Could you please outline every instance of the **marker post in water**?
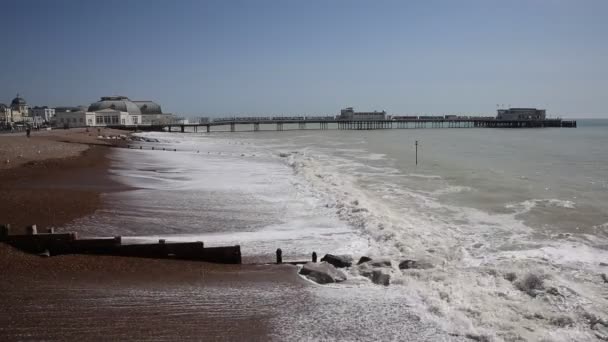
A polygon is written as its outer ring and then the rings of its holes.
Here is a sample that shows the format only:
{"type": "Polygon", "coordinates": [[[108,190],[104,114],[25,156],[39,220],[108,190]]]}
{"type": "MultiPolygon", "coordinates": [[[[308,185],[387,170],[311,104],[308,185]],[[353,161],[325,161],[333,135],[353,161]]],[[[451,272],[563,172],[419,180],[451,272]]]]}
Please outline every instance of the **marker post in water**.
{"type": "Polygon", "coordinates": [[[418,146],[418,142],[416,139],[415,144],[415,159],[416,165],[418,164],[417,161],[417,154],[418,146]]]}

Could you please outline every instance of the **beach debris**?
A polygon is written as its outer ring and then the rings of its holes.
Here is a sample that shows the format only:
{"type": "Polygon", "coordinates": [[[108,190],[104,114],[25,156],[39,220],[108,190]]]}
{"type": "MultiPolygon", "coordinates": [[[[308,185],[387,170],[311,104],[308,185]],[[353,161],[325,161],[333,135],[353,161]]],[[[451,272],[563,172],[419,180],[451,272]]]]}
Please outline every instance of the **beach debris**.
{"type": "Polygon", "coordinates": [[[317,263],[307,262],[302,268],[299,272],[299,274],[303,275],[309,279],[319,284],[338,283],[346,280],[346,275],[341,271],[336,268],[332,265],[326,262],[317,263]]]}
{"type": "Polygon", "coordinates": [[[602,275],[601,273],[601,278],[603,279],[604,283],[608,283],[608,277],[604,272],[602,275]]]}
{"type": "Polygon", "coordinates": [[[291,155],[288,153],[279,153],[279,156],[283,158],[288,157],[291,155]]]}
{"type": "Polygon", "coordinates": [[[602,262],[601,263],[600,261],[599,266],[608,266],[608,263],[602,262]]]}
{"type": "Polygon", "coordinates": [[[312,262],[315,263],[317,262],[317,253],[313,251],[312,254],[312,262]]]}
{"type": "Polygon", "coordinates": [[[38,256],[43,257],[50,257],[50,253],[48,249],[46,249],[40,253],[38,253],[38,256]]]}
{"type": "Polygon", "coordinates": [[[419,261],[407,259],[399,263],[399,269],[429,269],[434,267],[435,266],[431,263],[427,261],[421,260],[417,260],[419,261]]]}
{"type": "Polygon", "coordinates": [[[371,258],[366,256],[362,256],[359,260],[357,264],[357,265],[361,265],[361,264],[372,260],[371,258]]]}
{"type": "Polygon", "coordinates": [[[338,255],[326,254],[321,260],[321,262],[326,262],[334,266],[335,267],[340,268],[351,267],[352,263],[353,260],[351,256],[345,255],[338,255]]]}
{"type": "Polygon", "coordinates": [[[540,291],[544,289],[543,279],[539,276],[533,273],[529,273],[522,279],[516,282],[515,281],[515,286],[521,291],[526,293],[532,297],[536,297],[540,291]]]}

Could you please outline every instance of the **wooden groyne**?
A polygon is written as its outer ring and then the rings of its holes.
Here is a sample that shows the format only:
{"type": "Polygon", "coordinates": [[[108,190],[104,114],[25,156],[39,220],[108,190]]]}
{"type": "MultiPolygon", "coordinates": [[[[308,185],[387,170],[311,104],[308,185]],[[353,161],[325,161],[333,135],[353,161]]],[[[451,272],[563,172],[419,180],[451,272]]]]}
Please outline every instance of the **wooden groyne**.
{"type": "Polygon", "coordinates": [[[201,261],[228,264],[241,264],[241,257],[240,246],[205,247],[203,242],[168,242],[162,239],[155,243],[133,244],[123,244],[122,237],[98,238],[79,238],[76,233],[56,233],[51,229],[46,233],[38,233],[35,225],[28,227],[27,234],[17,235],[10,233],[10,225],[0,225],[0,241],[8,244],[23,251],[35,254],[41,254],[49,256],[71,254],[86,254],[169,259],[177,259],[201,261]]]}

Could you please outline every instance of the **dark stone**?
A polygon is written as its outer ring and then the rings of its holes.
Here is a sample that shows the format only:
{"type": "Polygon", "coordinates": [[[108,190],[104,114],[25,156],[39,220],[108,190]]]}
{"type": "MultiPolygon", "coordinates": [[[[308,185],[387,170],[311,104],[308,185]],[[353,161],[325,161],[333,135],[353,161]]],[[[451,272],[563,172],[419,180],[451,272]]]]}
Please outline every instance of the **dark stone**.
{"type": "Polygon", "coordinates": [[[371,261],[372,259],[366,256],[362,256],[359,260],[357,264],[358,265],[359,265],[366,262],[371,261]]]}
{"type": "Polygon", "coordinates": [[[506,273],[504,276],[505,279],[511,282],[515,281],[517,278],[517,277],[516,273],[512,272],[508,272],[510,273],[506,273]]]}
{"type": "Polygon", "coordinates": [[[373,283],[380,285],[388,286],[390,283],[390,275],[382,272],[381,270],[374,270],[371,275],[371,279],[373,283]]]}
{"type": "Polygon", "coordinates": [[[555,326],[560,327],[569,327],[574,326],[574,321],[571,317],[567,316],[557,316],[559,317],[554,317],[550,319],[550,323],[555,326]]]}
{"type": "Polygon", "coordinates": [[[300,274],[305,276],[309,279],[319,284],[336,283],[346,280],[346,275],[341,271],[337,269],[332,265],[326,262],[316,263],[309,262],[305,264],[298,274],[300,274]]]}
{"type": "Polygon", "coordinates": [[[326,254],[321,260],[322,262],[326,262],[338,268],[342,268],[349,267],[352,265],[352,257],[345,255],[338,255],[326,254]]]}
{"type": "Polygon", "coordinates": [[[402,269],[429,269],[435,267],[430,263],[431,262],[410,260],[409,259],[403,261],[399,264],[399,268],[402,269]]]}
{"type": "Polygon", "coordinates": [[[558,289],[554,287],[550,287],[550,288],[546,290],[546,293],[556,296],[562,296],[558,289]]]}
{"type": "Polygon", "coordinates": [[[520,291],[525,292],[532,297],[536,297],[544,288],[543,279],[539,276],[530,272],[526,277],[515,283],[516,286],[520,291]]]}
{"type": "Polygon", "coordinates": [[[392,265],[392,264],[390,259],[379,259],[375,260],[372,260],[367,263],[373,267],[391,267],[392,265]]]}

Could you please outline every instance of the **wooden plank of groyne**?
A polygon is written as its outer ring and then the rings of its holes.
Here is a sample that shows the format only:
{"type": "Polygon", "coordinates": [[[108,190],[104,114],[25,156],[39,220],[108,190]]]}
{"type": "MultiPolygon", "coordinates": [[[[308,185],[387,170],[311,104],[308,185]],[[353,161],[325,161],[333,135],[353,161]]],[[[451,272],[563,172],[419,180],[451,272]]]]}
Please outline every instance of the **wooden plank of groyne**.
{"type": "Polygon", "coordinates": [[[119,255],[130,256],[160,258],[173,258],[195,260],[199,260],[203,258],[205,251],[203,242],[166,243],[163,239],[159,243],[153,244],[144,244],[122,245],[118,251],[119,255]]]}
{"type": "Polygon", "coordinates": [[[120,236],[109,238],[102,238],[80,239],[74,240],[71,245],[71,253],[86,254],[116,254],[119,249],[122,240],[120,236]]]}
{"type": "Polygon", "coordinates": [[[25,235],[10,235],[6,237],[6,242],[15,247],[31,253],[41,253],[48,250],[51,255],[70,253],[71,244],[74,240],[75,236],[71,233],[61,233],[59,234],[47,234],[25,235]]]}
{"type": "Polygon", "coordinates": [[[205,248],[204,251],[203,261],[218,263],[231,264],[241,264],[241,258],[240,245],[235,246],[215,247],[205,248]]]}

